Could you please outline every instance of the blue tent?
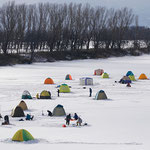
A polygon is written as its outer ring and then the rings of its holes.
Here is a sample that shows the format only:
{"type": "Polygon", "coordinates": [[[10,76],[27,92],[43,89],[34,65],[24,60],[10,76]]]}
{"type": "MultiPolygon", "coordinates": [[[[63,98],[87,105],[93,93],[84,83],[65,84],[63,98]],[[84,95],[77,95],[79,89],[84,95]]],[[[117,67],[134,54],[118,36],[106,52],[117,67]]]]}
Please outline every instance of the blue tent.
{"type": "Polygon", "coordinates": [[[134,75],[132,71],[128,71],[126,75],[127,76],[131,76],[129,75],[133,76],[134,75]]]}

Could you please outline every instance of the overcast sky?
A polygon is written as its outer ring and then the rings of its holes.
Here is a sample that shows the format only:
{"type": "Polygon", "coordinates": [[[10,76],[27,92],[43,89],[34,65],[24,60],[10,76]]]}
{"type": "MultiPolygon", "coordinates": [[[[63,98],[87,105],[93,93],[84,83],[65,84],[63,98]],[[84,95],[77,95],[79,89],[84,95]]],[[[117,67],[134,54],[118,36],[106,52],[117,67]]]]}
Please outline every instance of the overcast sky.
{"type": "MultiPolygon", "coordinates": [[[[150,26],[150,0],[15,0],[16,3],[25,3],[30,4],[42,2],[59,3],[68,3],[72,2],[79,3],[84,3],[82,4],[88,3],[92,6],[98,6],[98,5],[102,6],[106,6],[107,8],[114,7],[112,8],[117,8],[128,7],[133,9],[134,13],[138,15],[139,17],[139,21],[140,25],[150,26]]],[[[13,1],[11,0],[0,0],[0,5],[1,5],[9,1],[13,1]]]]}

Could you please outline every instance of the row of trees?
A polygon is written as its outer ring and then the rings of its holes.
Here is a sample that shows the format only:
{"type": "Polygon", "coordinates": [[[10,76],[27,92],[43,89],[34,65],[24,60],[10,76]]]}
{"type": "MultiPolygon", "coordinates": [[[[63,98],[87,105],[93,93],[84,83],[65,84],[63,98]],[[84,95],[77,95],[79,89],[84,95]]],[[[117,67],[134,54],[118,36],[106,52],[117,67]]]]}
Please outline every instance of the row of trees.
{"type": "Polygon", "coordinates": [[[136,31],[132,33],[133,40],[137,40],[138,36],[137,32],[139,28],[137,16],[134,15],[131,9],[125,8],[114,10],[116,9],[108,9],[104,7],[91,7],[90,5],[74,4],[73,3],[67,4],[61,4],[41,3],[37,5],[15,4],[14,2],[10,2],[3,5],[0,9],[0,47],[1,53],[6,54],[15,50],[16,53],[19,53],[23,51],[28,52],[34,53],[35,50],[42,51],[46,50],[51,52],[56,51],[64,51],[68,50],[75,51],[79,53],[83,48],[89,51],[90,47],[90,41],[93,41],[93,47],[96,52],[102,49],[121,49],[125,43],[126,44],[127,40],[131,38],[130,34],[130,30],[136,31]],[[131,26],[135,26],[135,28],[131,30],[131,26]]]}

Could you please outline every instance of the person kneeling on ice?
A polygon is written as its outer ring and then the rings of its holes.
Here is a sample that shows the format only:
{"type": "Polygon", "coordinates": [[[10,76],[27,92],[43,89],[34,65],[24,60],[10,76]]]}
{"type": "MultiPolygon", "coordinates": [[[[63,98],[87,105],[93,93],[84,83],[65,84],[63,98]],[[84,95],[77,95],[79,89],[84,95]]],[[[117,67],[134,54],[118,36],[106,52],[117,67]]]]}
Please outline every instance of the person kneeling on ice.
{"type": "Polygon", "coordinates": [[[65,119],[66,121],[66,125],[69,125],[70,123],[71,118],[71,114],[70,114],[68,115],[67,115],[65,119]]]}
{"type": "Polygon", "coordinates": [[[127,87],[131,87],[130,83],[127,83],[126,87],[127,85],[127,87]]]}
{"type": "Polygon", "coordinates": [[[82,120],[79,116],[77,122],[77,127],[78,125],[81,126],[82,122],[82,120]]]}
{"type": "Polygon", "coordinates": [[[75,113],[73,118],[76,120],[78,120],[78,117],[77,113],[75,113]]]}
{"type": "Polygon", "coordinates": [[[33,118],[34,116],[29,115],[31,114],[27,114],[26,119],[27,120],[33,120],[33,118]]]}

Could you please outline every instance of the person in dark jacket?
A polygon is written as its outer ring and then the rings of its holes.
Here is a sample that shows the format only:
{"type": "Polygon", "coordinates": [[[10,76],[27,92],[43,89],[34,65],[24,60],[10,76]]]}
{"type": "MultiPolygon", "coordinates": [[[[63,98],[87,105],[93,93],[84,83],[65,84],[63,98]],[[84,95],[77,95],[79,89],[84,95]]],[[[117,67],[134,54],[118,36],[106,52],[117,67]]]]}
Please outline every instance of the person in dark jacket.
{"type": "Polygon", "coordinates": [[[92,95],[92,90],[93,89],[89,88],[89,93],[90,93],[89,97],[93,96],[92,95]]]}
{"type": "Polygon", "coordinates": [[[78,120],[78,117],[77,113],[75,113],[73,118],[76,120],[78,120]]]}
{"type": "Polygon", "coordinates": [[[48,110],[47,109],[48,115],[48,116],[52,116],[52,112],[48,110]]]}
{"type": "Polygon", "coordinates": [[[4,115],[4,123],[3,121],[2,125],[9,125],[10,123],[9,122],[9,118],[7,114],[5,117],[4,115]]]}
{"type": "Polygon", "coordinates": [[[66,125],[69,125],[70,123],[71,118],[71,114],[69,114],[68,116],[67,114],[65,121],[66,119],[66,125]]]}
{"type": "Polygon", "coordinates": [[[59,97],[60,90],[59,89],[57,90],[58,96],[59,97]]]}

